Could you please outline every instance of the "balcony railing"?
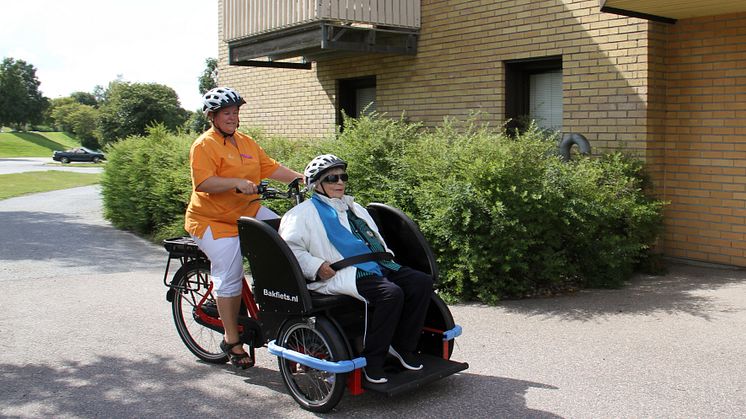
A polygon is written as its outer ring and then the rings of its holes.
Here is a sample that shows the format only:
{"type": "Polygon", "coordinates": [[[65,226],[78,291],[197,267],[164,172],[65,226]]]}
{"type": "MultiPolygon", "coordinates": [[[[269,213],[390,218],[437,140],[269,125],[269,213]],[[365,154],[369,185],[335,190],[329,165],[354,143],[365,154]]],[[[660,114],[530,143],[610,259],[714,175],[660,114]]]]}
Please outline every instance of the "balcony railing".
{"type": "Polygon", "coordinates": [[[224,0],[223,16],[224,40],[228,42],[319,21],[325,21],[415,29],[420,29],[420,0],[224,0]]]}

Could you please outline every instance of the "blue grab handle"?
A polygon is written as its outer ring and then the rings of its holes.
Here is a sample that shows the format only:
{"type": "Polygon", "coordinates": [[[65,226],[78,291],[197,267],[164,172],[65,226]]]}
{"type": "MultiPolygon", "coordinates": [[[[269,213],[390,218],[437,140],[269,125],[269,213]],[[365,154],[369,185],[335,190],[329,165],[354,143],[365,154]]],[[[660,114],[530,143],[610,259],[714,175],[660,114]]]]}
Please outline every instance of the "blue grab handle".
{"type": "Polygon", "coordinates": [[[462,334],[462,327],[459,325],[455,325],[455,327],[443,333],[443,340],[446,341],[452,340],[462,334]]]}
{"type": "Polygon", "coordinates": [[[268,343],[268,350],[270,354],[277,356],[281,358],[290,360],[315,369],[335,373],[346,373],[365,366],[366,362],[365,358],[361,357],[350,360],[344,360],[335,362],[323,360],[282,347],[278,345],[273,340],[268,343]]]}

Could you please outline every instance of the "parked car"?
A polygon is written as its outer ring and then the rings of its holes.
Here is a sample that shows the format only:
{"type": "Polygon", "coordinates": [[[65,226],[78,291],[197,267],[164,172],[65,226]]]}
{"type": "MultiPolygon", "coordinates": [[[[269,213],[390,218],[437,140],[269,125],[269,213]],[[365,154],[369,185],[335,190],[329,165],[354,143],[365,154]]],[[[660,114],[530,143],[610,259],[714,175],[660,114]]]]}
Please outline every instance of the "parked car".
{"type": "Polygon", "coordinates": [[[64,151],[54,151],[52,159],[65,164],[73,161],[98,163],[106,158],[103,153],[89,149],[85,147],[80,147],[64,151]]]}

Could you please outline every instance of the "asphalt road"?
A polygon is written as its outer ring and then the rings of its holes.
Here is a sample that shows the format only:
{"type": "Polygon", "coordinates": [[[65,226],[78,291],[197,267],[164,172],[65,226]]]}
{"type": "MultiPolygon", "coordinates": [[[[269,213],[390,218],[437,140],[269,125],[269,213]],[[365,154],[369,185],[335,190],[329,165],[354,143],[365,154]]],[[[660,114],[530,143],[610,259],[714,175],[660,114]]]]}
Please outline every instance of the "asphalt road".
{"type": "Polygon", "coordinates": [[[83,173],[98,173],[103,170],[99,167],[78,167],[78,163],[72,163],[64,165],[53,161],[52,158],[34,157],[21,157],[19,158],[0,158],[0,174],[7,174],[34,171],[43,171],[52,170],[69,171],[83,173]]]}
{"type": "MultiPolygon", "coordinates": [[[[0,200],[0,343],[0,417],[25,418],[137,418],[317,417],[299,408],[285,390],[274,359],[263,348],[257,351],[257,367],[242,372],[198,362],[183,346],[173,326],[162,280],[166,253],[158,246],[113,228],[102,218],[98,187],[93,186],[0,200]]],[[[337,417],[541,418],[746,417],[746,275],[745,271],[674,265],[665,277],[636,277],[625,290],[587,291],[564,297],[504,302],[498,306],[454,305],[451,312],[465,330],[454,352],[454,359],[469,362],[470,369],[413,392],[392,398],[370,393],[358,397],[346,395],[336,409],[337,417]]]]}

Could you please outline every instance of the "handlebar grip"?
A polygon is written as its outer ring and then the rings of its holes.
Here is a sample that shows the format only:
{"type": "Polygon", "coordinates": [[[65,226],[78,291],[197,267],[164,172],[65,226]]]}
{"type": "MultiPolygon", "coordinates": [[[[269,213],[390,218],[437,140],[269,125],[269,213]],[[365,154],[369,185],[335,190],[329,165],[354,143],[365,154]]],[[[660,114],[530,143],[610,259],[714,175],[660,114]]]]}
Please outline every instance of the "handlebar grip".
{"type": "MultiPolygon", "coordinates": [[[[268,182],[266,181],[262,181],[257,185],[257,190],[256,194],[260,194],[261,195],[267,192],[268,186],[268,182]]],[[[235,190],[236,193],[242,193],[240,189],[236,187],[235,190]]]]}

